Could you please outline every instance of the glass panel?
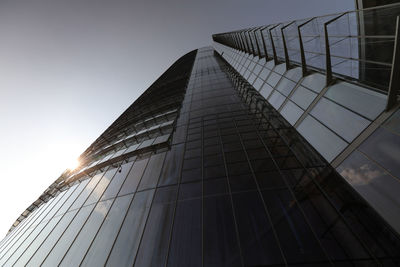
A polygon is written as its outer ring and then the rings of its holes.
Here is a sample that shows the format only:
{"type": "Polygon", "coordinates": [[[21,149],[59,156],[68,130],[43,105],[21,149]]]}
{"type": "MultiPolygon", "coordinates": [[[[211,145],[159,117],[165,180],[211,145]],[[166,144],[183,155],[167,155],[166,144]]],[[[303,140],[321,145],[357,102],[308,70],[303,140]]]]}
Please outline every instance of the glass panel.
{"type": "Polygon", "coordinates": [[[323,75],[318,73],[314,73],[312,74],[307,76],[302,80],[301,84],[306,87],[316,92],[317,93],[321,92],[321,90],[325,87],[326,81],[326,77],[323,75]]]}
{"type": "Polygon", "coordinates": [[[88,180],[85,180],[80,183],[79,183],[78,187],[68,199],[64,204],[57,212],[55,216],[58,216],[65,213],[69,208],[71,205],[79,195],[86,186],[89,183],[90,179],[86,179],[88,180]]]}
{"type": "Polygon", "coordinates": [[[302,77],[302,69],[300,67],[296,67],[294,68],[289,70],[283,75],[287,78],[297,83],[302,77]]]}
{"type": "Polygon", "coordinates": [[[128,173],[132,167],[133,163],[134,162],[130,162],[125,164],[124,164],[117,168],[117,172],[116,173],[103,195],[102,194],[101,200],[104,200],[112,198],[116,196],[120,189],[127,176],[128,173]]]}
{"type": "Polygon", "coordinates": [[[276,86],[276,90],[280,91],[280,92],[286,96],[288,96],[296,85],[294,82],[285,78],[282,78],[278,85],[276,86]]]}
{"type": "Polygon", "coordinates": [[[388,119],[387,119],[383,125],[389,129],[395,132],[400,135],[400,110],[398,110],[388,119]]]}
{"type": "Polygon", "coordinates": [[[106,200],[98,203],[88,219],[85,223],[80,232],[67,252],[59,266],[78,266],[85,254],[103,221],[108,212],[109,209],[113,202],[113,200],[106,200]]]}
{"type": "Polygon", "coordinates": [[[271,72],[271,73],[267,81],[272,87],[275,87],[281,78],[282,77],[278,74],[274,72],[271,72]]]}
{"type": "MultiPolygon", "coordinates": [[[[168,266],[202,266],[202,200],[197,198],[196,200],[184,201],[179,201],[177,205],[171,242],[168,260],[168,266]]],[[[179,193],[184,193],[181,189],[179,193]]]]}
{"type": "Polygon", "coordinates": [[[310,113],[316,118],[320,121],[338,134],[346,140],[346,141],[350,142],[362,132],[370,123],[369,121],[342,107],[324,98],[321,98],[311,111],[310,113]]]}
{"type": "Polygon", "coordinates": [[[118,197],[113,204],[102,225],[84,259],[80,266],[104,266],[110,251],[114,242],[113,242],[117,235],[130,203],[133,197],[133,194],[124,196],[118,197]]]}
{"type": "Polygon", "coordinates": [[[367,154],[370,158],[379,164],[393,175],[400,179],[400,136],[392,133],[382,128],[378,128],[368,139],[363,142],[359,148],[363,152],[367,154]]]}
{"type": "Polygon", "coordinates": [[[241,259],[232,210],[232,205],[228,195],[224,195],[222,196],[216,196],[204,198],[203,203],[203,261],[205,266],[241,266],[241,259]]]}
{"type": "Polygon", "coordinates": [[[328,129],[313,118],[308,115],[297,128],[298,131],[329,163],[347,146],[347,143],[345,142],[328,129]]]}
{"type": "Polygon", "coordinates": [[[253,86],[257,91],[260,90],[261,87],[263,83],[263,80],[259,78],[258,78],[253,85],[253,86]]]}
{"type": "Polygon", "coordinates": [[[383,111],[386,105],[386,96],[368,89],[363,88],[346,82],[340,82],[331,86],[326,93],[325,97],[329,98],[334,101],[360,114],[365,116],[370,119],[373,120],[383,111]]]}
{"type": "Polygon", "coordinates": [[[165,262],[168,248],[172,222],[177,191],[176,185],[171,187],[159,188],[156,193],[146,226],[142,239],[146,242],[141,242],[135,263],[138,266],[161,266],[166,264],[165,262]]]}
{"type": "Polygon", "coordinates": [[[100,173],[91,178],[89,182],[85,188],[81,193],[79,196],[69,209],[70,210],[77,209],[75,208],[80,208],[86,200],[92,191],[94,189],[104,173],[100,173]]]}
{"type": "Polygon", "coordinates": [[[147,157],[147,159],[136,161],[130,171],[118,195],[122,195],[131,193],[136,191],[138,185],[146,166],[149,159],[147,157]]]}
{"type": "Polygon", "coordinates": [[[77,208],[76,210],[69,212],[68,212],[63,216],[61,220],[52,231],[33,256],[29,261],[27,265],[28,266],[39,266],[43,261],[64,231],[69,224],[72,220],[78,211],[77,208]]]}
{"type": "Polygon", "coordinates": [[[269,69],[265,68],[263,68],[263,70],[261,72],[259,76],[261,79],[266,80],[271,71],[269,69]]]}
{"type": "Polygon", "coordinates": [[[172,146],[172,147],[170,151],[168,151],[165,160],[162,172],[160,177],[159,186],[169,185],[178,183],[177,182],[179,177],[183,159],[183,154],[184,144],[178,144],[180,145],[172,146]]]}
{"type": "Polygon", "coordinates": [[[268,98],[270,94],[273,90],[273,89],[269,84],[265,83],[260,91],[260,94],[266,99],[268,98]]]}
{"type": "Polygon", "coordinates": [[[284,264],[284,262],[279,246],[275,237],[269,221],[266,215],[264,206],[257,190],[256,192],[242,193],[233,195],[233,199],[235,214],[240,240],[240,245],[245,266],[258,266],[278,264],[284,264]]]}
{"type": "Polygon", "coordinates": [[[301,109],[296,105],[290,101],[287,101],[287,102],[284,106],[280,112],[291,125],[294,125],[303,113],[303,110],[301,109]]]}
{"type": "Polygon", "coordinates": [[[355,151],[336,169],[346,180],[350,184],[356,189],[358,193],[366,199],[373,208],[381,214],[397,232],[400,232],[400,214],[399,210],[400,204],[400,184],[398,180],[386,172],[381,168],[368,159],[358,151],[355,151]]]}
{"type": "Polygon", "coordinates": [[[117,238],[112,249],[112,251],[106,263],[107,266],[132,266],[134,262],[139,244],[151,204],[155,189],[151,190],[138,192],[135,196],[127,214],[117,238]]]}
{"type": "Polygon", "coordinates": [[[327,261],[327,259],[323,251],[310,228],[304,218],[295,201],[288,190],[272,190],[267,191],[263,191],[263,197],[281,245],[283,252],[288,263],[327,261]]]}
{"type": "Polygon", "coordinates": [[[117,170],[116,168],[112,168],[114,169],[110,169],[106,172],[105,173],[100,181],[95,188],[86,201],[84,205],[86,205],[94,203],[98,201],[109,184],[112,178],[115,174],[117,170]]]}
{"type": "Polygon", "coordinates": [[[94,204],[83,207],[79,212],[59,239],[57,243],[48,255],[44,262],[42,266],[48,266],[50,267],[58,265],[62,259],[68,249],[81,229],[84,224],[89,216],[95,205],[94,204]]]}
{"type": "Polygon", "coordinates": [[[160,174],[163,163],[166,153],[164,152],[165,153],[161,153],[153,155],[152,155],[148,163],[145,171],[141,180],[138,190],[143,190],[152,188],[156,187],[160,174]]]}
{"type": "Polygon", "coordinates": [[[318,95],[313,92],[309,90],[302,86],[299,86],[290,98],[292,100],[301,107],[305,110],[306,110],[315,98],[318,95]]]}
{"type": "MultiPolygon", "coordinates": [[[[28,243],[28,240],[25,240],[24,244],[26,248],[26,244],[30,244],[29,246],[15,264],[18,266],[22,266],[26,264],[33,254],[39,247],[56,225],[60,220],[63,217],[59,216],[50,220],[47,225],[43,229],[38,236],[35,237],[32,243],[28,243]]],[[[18,248],[21,250],[22,248],[23,247],[18,248]]]]}
{"type": "Polygon", "coordinates": [[[277,91],[274,91],[268,101],[269,101],[272,106],[277,110],[279,109],[279,108],[285,100],[286,98],[281,94],[277,91]]]}

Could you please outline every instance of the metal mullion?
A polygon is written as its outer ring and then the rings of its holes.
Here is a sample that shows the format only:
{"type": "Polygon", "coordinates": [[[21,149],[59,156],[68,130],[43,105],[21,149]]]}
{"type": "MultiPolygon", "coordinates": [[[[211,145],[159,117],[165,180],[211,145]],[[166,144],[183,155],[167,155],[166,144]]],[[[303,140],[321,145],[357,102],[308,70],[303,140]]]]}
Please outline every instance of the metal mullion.
{"type": "MultiPolygon", "coordinates": [[[[49,220],[43,228],[38,234],[37,236],[39,236],[41,232],[45,229],[52,219],[53,219],[58,216],[55,216],[57,213],[63,206],[68,199],[72,196],[74,192],[78,189],[79,185],[77,184],[76,188],[72,191],[70,195],[65,199],[63,203],[57,210],[53,217],[49,219],[49,220]]],[[[47,235],[43,240],[41,244],[38,247],[32,254],[30,258],[28,259],[27,264],[33,256],[34,256],[37,251],[45,241],[50,234],[51,234],[54,229],[62,219],[62,216],[59,221],[58,221],[47,235]]],[[[31,245],[34,241],[35,241],[36,237],[27,247],[23,253],[16,259],[15,263],[22,257],[26,250],[28,250],[31,245]]]]}
{"type": "MultiPolygon", "coordinates": [[[[55,200],[52,197],[51,202],[51,203],[48,203],[51,201],[45,202],[50,204],[49,205],[43,208],[43,210],[39,213],[37,215],[34,220],[32,217],[32,222],[23,232],[19,232],[22,234],[18,236],[16,236],[11,240],[10,241],[3,249],[2,252],[1,250],[2,256],[1,255],[0,260],[2,260],[4,256],[8,253],[21,238],[26,232],[26,230],[30,229],[33,224],[39,219],[43,219],[48,214],[48,210],[53,201],[55,200]],[[45,214],[42,218],[40,217],[44,214],[45,214]]],[[[33,227],[34,228],[36,228],[36,226],[40,224],[40,221],[38,224],[33,227]]],[[[34,229],[30,232],[28,236],[34,231],[34,229]]],[[[8,260],[8,259],[9,258],[5,259],[8,260]]]]}
{"type": "MultiPolygon", "coordinates": [[[[378,263],[378,261],[376,257],[375,256],[364,243],[359,237],[352,229],[342,214],[339,212],[326,193],[321,187],[318,182],[315,181],[314,176],[310,175],[309,171],[300,160],[299,162],[302,167],[303,167],[310,176],[314,184],[325,198],[326,200],[337,214],[342,220],[342,222],[346,225],[348,229],[358,241],[366,251],[369,255],[370,254],[374,261],[378,263]]],[[[273,159],[272,155],[264,141],[257,130],[257,134],[261,140],[265,148],[266,148],[270,155],[272,159],[273,159]]],[[[284,138],[283,139],[279,132],[277,132],[277,133],[284,143],[287,145],[287,143],[284,138]]],[[[288,187],[295,200],[298,202],[293,193],[290,187],[288,187]]],[[[290,150],[295,156],[297,159],[296,153],[294,153],[292,148],[288,146],[290,150]]],[[[304,214],[302,209],[299,205],[299,208],[302,212],[304,214]]],[[[279,166],[275,165],[278,167],[278,171],[280,172],[279,166]]],[[[311,229],[315,235],[313,228],[311,228],[311,229]]],[[[322,250],[323,249],[325,248],[321,246],[322,250]]],[[[285,179],[284,178],[285,183],[287,183],[285,179]]],[[[319,239],[317,239],[318,241],[319,243],[319,239]]],[[[275,160],[274,163],[276,164],[275,160]]],[[[279,116],[276,117],[279,118],[279,116]]]]}
{"type": "Polygon", "coordinates": [[[14,235],[4,243],[2,248],[1,252],[3,256],[2,257],[9,251],[9,249],[13,247],[15,243],[19,240],[26,230],[30,228],[31,224],[33,224],[38,217],[45,211],[44,204],[40,207],[42,207],[42,209],[38,210],[36,214],[35,214],[30,218],[26,222],[21,228],[19,228],[17,233],[14,233],[14,235]],[[6,251],[5,252],[5,253],[2,252],[6,251]]]}
{"type": "MultiPolygon", "coordinates": [[[[303,169],[307,170],[306,171],[309,175],[314,184],[325,198],[327,201],[336,212],[338,216],[342,219],[342,221],[348,228],[348,229],[360,243],[366,251],[367,252],[371,255],[373,259],[377,262],[377,260],[375,256],[358,236],[351,228],[346,220],[343,215],[339,212],[326,193],[321,187],[318,182],[316,182],[314,178],[310,173],[308,169],[300,160],[299,162],[303,169]]],[[[287,143],[285,140],[278,131],[276,131],[279,136],[286,145],[287,143]]],[[[296,153],[294,153],[293,149],[289,146],[288,146],[291,152],[295,155],[296,159],[297,159],[296,153]]],[[[270,152],[267,147],[263,140],[261,138],[261,140],[266,148],[267,148],[268,152],[270,152]]],[[[290,187],[289,189],[293,195],[295,197],[293,192],[292,191],[290,187]]],[[[258,130],[257,133],[260,137],[258,130]]],[[[296,201],[298,202],[296,197],[296,201]]],[[[286,179],[285,182],[286,184],[286,179]]]]}
{"type": "Polygon", "coordinates": [[[242,250],[240,242],[240,238],[236,217],[233,202],[231,187],[229,179],[229,175],[223,145],[219,124],[217,124],[217,129],[219,140],[221,144],[221,148],[222,156],[224,164],[224,168],[225,170],[228,187],[229,196],[231,204],[233,218],[235,227],[236,237],[236,238],[238,245],[240,256],[241,261],[241,265],[244,266],[244,262],[242,250]]]}
{"type": "MultiPolygon", "coordinates": [[[[57,240],[54,244],[53,246],[48,252],[46,256],[43,260],[41,264],[43,264],[46,260],[55,247],[57,245],[61,238],[65,233],[65,232],[69,227],[76,217],[77,215],[81,210],[84,204],[95,188],[102,178],[102,177],[101,177],[94,187],[90,194],[87,196],[81,207],[80,207],[74,210],[77,210],[76,214],[73,217],[57,240]]],[[[89,181],[82,190],[79,194],[71,204],[70,206],[63,216],[64,217],[66,213],[68,213],[70,207],[74,206],[73,205],[80,196],[85,190],[90,181],[89,181]]],[[[90,212],[90,213],[83,224],[82,227],[85,225],[87,219],[88,219],[95,208],[95,204],[93,208],[90,212]]],[[[77,235],[79,235],[79,234],[81,230],[80,229],[77,235]]],[[[64,254],[63,259],[65,255],[66,254],[64,254]]],[[[72,241],[71,246],[73,243],[72,241]]],[[[103,176],[105,174],[101,175],[103,176]]],[[[93,178],[92,176],[91,180],[93,178]]],[[[61,220],[63,219],[62,217],[61,220]]]]}
{"type": "Polygon", "coordinates": [[[286,70],[289,70],[290,68],[290,61],[288,53],[286,41],[284,31],[286,28],[296,22],[297,21],[293,21],[280,28],[282,37],[283,46],[285,58],[286,68],[286,70]]]}
{"type": "Polygon", "coordinates": [[[278,26],[280,25],[280,23],[268,29],[270,40],[273,52],[273,54],[274,64],[277,65],[279,64],[276,51],[272,34],[272,30],[278,26]]]}
{"type": "MultiPolygon", "coordinates": [[[[301,55],[302,73],[303,78],[304,77],[308,74],[306,61],[304,48],[303,39],[302,41],[301,27],[302,27],[310,22],[314,20],[314,18],[311,18],[297,27],[298,34],[299,38],[299,42],[301,55]]],[[[310,39],[313,40],[315,39],[310,39]]],[[[316,36],[315,38],[317,38],[316,36]]]]}

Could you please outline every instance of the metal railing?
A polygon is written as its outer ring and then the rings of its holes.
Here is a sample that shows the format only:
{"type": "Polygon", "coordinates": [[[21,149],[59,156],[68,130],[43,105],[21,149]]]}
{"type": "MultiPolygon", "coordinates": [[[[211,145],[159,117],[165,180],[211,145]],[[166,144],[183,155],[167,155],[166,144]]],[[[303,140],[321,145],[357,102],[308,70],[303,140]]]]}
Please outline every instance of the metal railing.
{"type": "Polygon", "coordinates": [[[395,52],[400,44],[396,41],[399,37],[399,25],[395,22],[400,14],[400,3],[388,5],[305,19],[269,25],[213,35],[213,40],[217,42],[268,60],[274,59],[275,64],[286,63],[286,68],[290,69],[294,66],[302,66],[303,77],[312,70],[326,73],[326,85],[332,84],[338,79],[361,84],[378,91],[388,93],[388,110],[396,103],[396,98],[400,91],[399,67],[397,65],[400,60],[400,52],[395,52]]]}

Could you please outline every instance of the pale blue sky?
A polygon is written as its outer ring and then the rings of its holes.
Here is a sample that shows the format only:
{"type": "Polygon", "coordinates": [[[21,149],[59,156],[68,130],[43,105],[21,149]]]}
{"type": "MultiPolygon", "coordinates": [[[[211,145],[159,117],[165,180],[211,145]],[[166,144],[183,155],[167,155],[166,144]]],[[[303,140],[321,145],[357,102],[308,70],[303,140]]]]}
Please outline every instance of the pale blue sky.
{"type": "Polygon", "coordinates": [[[211,35],[215,33],[332,13],[354,9],[354,0],[297,0],[219,1],[157,0],[0,0],[0,147],[1,151],[0,158],[0,201],[1,205],[0,238],[4,235],[15,220],[68,166],[68,162],[80,155],[149,85],[177,59],[188,51],[211,44],[211,35]]]}

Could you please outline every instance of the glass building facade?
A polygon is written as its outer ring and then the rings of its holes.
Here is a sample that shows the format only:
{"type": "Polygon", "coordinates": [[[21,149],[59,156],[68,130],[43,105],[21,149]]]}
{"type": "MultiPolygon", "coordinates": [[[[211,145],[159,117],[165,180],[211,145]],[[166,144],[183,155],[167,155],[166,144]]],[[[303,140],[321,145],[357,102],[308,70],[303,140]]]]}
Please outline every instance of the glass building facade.
{"type": "Polygon", "coordinates": [[[214,46],[197,49],[181,57],[133,103],[80,157],[82,164],[77,170],[64,172],[17,220],[0,244],[0,266],[339,266],[400,266],[399,207],[399,161],[400,110],[385,111],[386,95],[363,84],[355,84],[343,79],[326,85],[327,72],[315,70],[304,72],[303,66],[286,61],[284,48],[282,57],[270,58],[258,48],[263,44],[263,51],[276,51],[279,44],[261,36],[247,34],[240,46],[237,33],[214,35],[214,46]]]}

